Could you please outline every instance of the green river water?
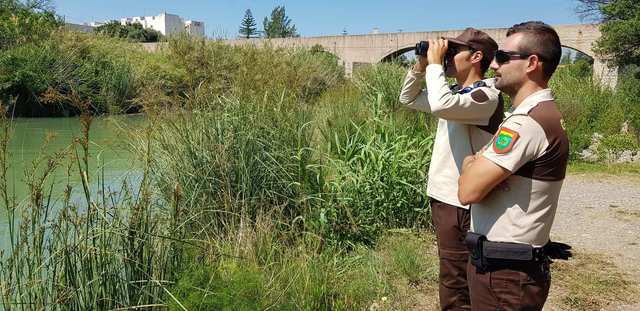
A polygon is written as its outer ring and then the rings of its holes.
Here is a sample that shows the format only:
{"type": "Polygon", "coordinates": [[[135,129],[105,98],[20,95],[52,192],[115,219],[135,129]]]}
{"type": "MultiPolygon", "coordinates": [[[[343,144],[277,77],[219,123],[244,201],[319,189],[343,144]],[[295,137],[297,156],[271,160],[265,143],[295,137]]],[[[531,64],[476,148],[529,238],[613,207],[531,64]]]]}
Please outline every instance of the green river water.
{"type": "MultiPolygon", "coordinates": [[[[22,202],[28,199],[29,193],[25,175],[31,173],[34,160],[41,158],[45,154],[51,154],[69,147],[73,143],[74,139],[82,135],[79,118],[19,118],[11,121],[13,129],[9,146],[9,159],[8,186],[10,193],[16,198],[17,202],[22,202]],[[47,137],[53,137],[46,145],[47,137]]],[[[145,124],[145,117],[141,115],[93,118],[90,133],[90,184],[95,192],[98,187],[98,179],[104,178],[107,190],[118,191],[123,181],[135,182],[140,178],[139,164],[134,158],[128,146],[133,140],[130,129],[139,128],[145,124]]],[[[73,198],[80,199],[82,194],[80,179],[77,173],[77,163],[70,179],[67,178],[67,165],[74,159],[70,157],[63,161],[63,165],[58,168],[53,176],[53,206],[61,198],[64,187],[69,183],[74,187],[73,198]]],[[[6,247],[9,242],[7,234],[7,212],[3,203],[0,212],[0,247],[6,247]]]]}

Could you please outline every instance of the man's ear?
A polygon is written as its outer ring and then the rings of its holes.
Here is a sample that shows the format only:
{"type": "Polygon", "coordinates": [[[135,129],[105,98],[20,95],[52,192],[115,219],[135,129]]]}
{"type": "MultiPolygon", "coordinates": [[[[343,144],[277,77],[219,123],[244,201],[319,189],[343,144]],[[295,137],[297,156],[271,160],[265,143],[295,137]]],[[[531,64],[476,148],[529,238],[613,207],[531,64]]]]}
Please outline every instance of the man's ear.
{"type": "Polygon", "coordinates": [[[471,61],[472,63],[481,62],[481,61],[483,57],[483,52],[481,51],[475,51],[471,56],[471,61]]]}
{"type": "Polygon", "coordinates": [[[539,66],[541,71],[542,69],[542,64],[540,58],[536,55],[534,54],[528,57],[528,63],[527,67],[526,72],[529,73],[535,70],[536,70],[539,66]]]}

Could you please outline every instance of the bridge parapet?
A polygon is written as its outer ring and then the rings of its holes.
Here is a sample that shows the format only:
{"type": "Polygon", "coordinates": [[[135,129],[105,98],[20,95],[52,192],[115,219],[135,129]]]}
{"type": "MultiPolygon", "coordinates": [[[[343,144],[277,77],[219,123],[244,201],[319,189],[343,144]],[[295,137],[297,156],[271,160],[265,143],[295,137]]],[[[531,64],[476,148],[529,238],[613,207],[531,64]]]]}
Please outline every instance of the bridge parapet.
{"type": "MultiPolygon", "coordinates": [[[[412,49],[417,41],[442,37],[454,37],[460,34],[463,30],[447,30],[443,31],[383,33],[379,34],[345,35],[310,37],[264,39],[244,39],[224,40],[225,43],[233,45],[260,45],[269,44],[276,47],[291,48],[310,48],[316,45],[322,46],[324,50],[337,56],[345,67],[345,72],[348,76],[353,72],[353,68],[361,64],[371,64],[380,62],[390,57],[412,49]]],[[[597,24],[579,24],[577,25],[557,25],[553,26],[559,35],[563,46],[575,49],[593,58],[594,62],[593,72],[594,79],[606,85],[616,86],[618,69],[609,67],[605,60],[599,58],[593,50],[594,44],[601,35],[597,24]]],[[[507,28],[492,28],[488,29],[481,29],[492,37],[500,46],[506,37],[507,28]]],[[[145,48],[152,51],[157,47],[148,44],[145,48]]]]}

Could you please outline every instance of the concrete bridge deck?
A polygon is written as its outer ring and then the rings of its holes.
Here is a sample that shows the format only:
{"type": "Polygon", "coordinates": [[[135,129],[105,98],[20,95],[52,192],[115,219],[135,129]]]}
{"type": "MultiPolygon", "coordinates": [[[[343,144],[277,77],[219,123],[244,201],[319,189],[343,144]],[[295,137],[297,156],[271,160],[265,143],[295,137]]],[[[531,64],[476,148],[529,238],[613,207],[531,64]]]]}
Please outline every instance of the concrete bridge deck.
{"type": "MultiPolygon", "coordinates": [[[[244,45],[248,44],[257,45],[270,44],[275,47],[292,48],[310,48],[317,45],[322,46],[324,50],[337,56],[345,68],[346,75],[350,75],[355,68],[363,64],[372,64],[390,59],[412,49],[417,41],[442,37],[455,37],[464,30],[447,30],[445,31],[410,32],[404,32],[373,34],[286,38],[262,39],[258,38],[226,40],[223,42],[233,45],[244,45]]],[[[577,50],[593,58],[594,62],[594,78],[607,85],[615,85],[617,81],[617,68],[609,68],[605,60],[601,59],[593,50],[595,41],[601,36],[598,24],[578,24],[576,25],[552,25],[559,34],[563,46],[577,50]]],[[[508,28],[492,28],[490,29],[482,29],[501,45],[506,35],[508,28]]],[[[147,49],[153,50],[157,47],[147,43],[147,49]]]]}

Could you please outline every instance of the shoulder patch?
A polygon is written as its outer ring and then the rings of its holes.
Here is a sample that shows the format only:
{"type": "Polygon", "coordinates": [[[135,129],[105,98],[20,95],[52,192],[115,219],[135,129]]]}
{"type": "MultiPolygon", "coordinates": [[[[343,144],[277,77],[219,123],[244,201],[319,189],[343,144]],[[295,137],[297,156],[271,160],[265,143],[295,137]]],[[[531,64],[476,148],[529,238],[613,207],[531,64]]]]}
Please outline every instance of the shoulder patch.
{"type": "Polygon", "coordinates": [[[501,127],[496,134],[494,140],[493,144],[493,149],[495,153],[500,154],[504,154],[509,152],[519,137],[519,133],[515,131],[505,127],[501,127]]]}
{"type": "Polygon", "coordinates": [[[486,101],[490,99],[489,98],[487,94],[481,89],[477,89],[470,93],[472,99],[477,102],[481,103],[486,101]]]}

